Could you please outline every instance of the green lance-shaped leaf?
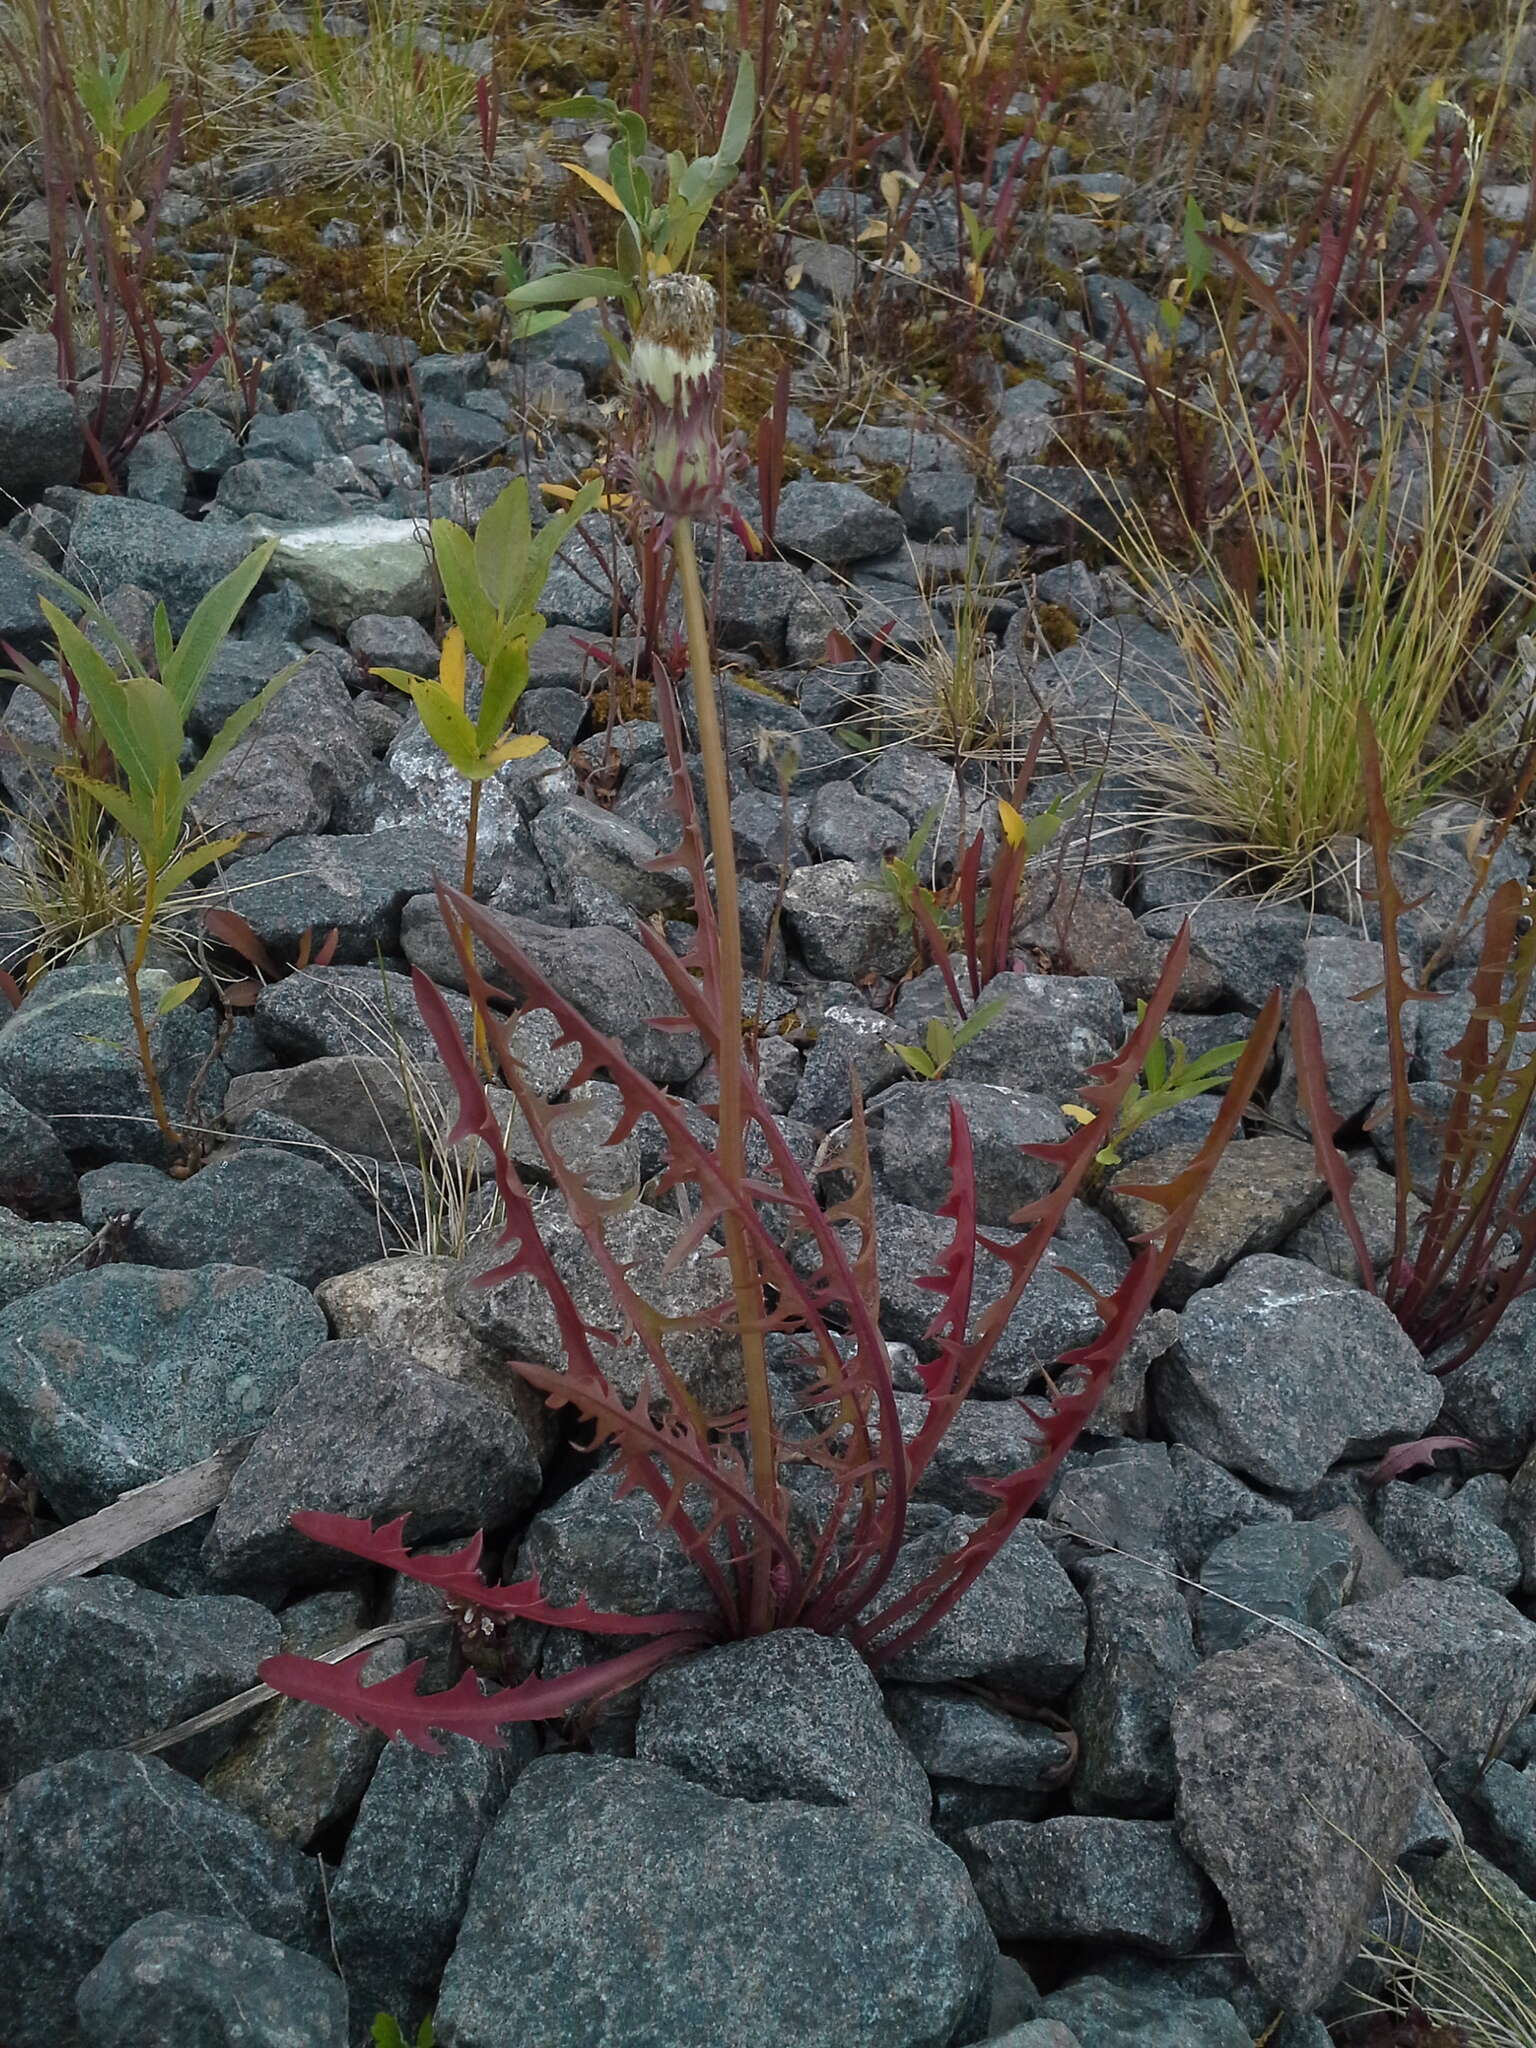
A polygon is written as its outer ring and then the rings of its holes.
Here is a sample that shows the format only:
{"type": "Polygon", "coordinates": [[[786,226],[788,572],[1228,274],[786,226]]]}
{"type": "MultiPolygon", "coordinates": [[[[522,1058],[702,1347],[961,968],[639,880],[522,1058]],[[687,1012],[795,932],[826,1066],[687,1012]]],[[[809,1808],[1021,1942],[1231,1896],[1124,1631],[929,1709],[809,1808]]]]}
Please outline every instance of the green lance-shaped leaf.
{"type": "Polygon", "coordinates": [[[216,656],[276,551],[279,542],[275,538],[262,544],[202,598],[170,655],[160,654],[159,665],[161,679],[174,698],[184,721],[189,715],[216,656]]]}

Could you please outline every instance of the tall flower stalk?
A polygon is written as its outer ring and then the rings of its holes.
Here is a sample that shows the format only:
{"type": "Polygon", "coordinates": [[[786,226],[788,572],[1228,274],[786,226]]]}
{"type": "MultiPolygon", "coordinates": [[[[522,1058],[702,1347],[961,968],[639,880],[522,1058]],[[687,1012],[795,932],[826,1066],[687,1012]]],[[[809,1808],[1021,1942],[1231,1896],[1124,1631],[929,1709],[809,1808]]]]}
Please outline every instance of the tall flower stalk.
{"type": "MultiPolygon", "coordinates": [[[[622,460],[633,489],[672,546],[683,607],[695,722],[703,770],[706,820],[714,891],[720,1035],[717,1060],[719,1152],[722,1174],[738,1187],[746,1177],[742,1018],[743,966],[728,761],[716,692],[712,646],[693,536],[693,519],[726,514],[732,462],[719,434],[720,378],[716,341],[717,301],[713,287],[698,275],[682,273],[652,279],[635,334],[630,361],[631,410],[628,451],[622,460]]],[[[764,1350],[764,1303],[760,1273],[739,1216],[727,1214],[724,1227],[743,1362],[753,1480],[758,1499],[771,1516],[779,1507],[778,1460],[764,1350]]],[[[760,1573],[749,1591],[753,1625],[765,1628],[772,1605],[772,1588],[760,1573]]]]}

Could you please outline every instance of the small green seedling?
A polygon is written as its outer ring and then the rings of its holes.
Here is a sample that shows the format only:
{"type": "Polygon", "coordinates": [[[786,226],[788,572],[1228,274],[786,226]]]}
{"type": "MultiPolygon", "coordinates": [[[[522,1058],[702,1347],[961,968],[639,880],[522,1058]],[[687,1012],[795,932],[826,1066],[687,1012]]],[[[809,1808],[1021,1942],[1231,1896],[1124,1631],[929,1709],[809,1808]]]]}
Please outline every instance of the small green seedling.
{"type": "Polygon", "coordinates": [[[372,2023],[371,2036],[375,2048],[434,2048],[434,2028],[431,2016],[423,2019],[415,2036],[408,2039],[397,2020],[387,2013],[380,2013],[372,2023]]]}
{"type": "Polygon", "coordinates": [[[505,488],[481,520],[474,534],[446,519],[433,520],[431,530],[437,567],[453,622],[442,649],[438,677],[429,679],[386,667],[372,672],[411,696],[430,737],[471,788],[463,887],[473,889],[481,787],[506,762],[538,753],[548,742],[540,735],[509,733],[510,721],[529,681],[529,650],[547,625],[536,607],[557,551],[581,519],[597,504],[603,486],[590,480],[535,534],[532,529],[527,481],[520,476],[505,488]],[[484,680],[477,716],[466,709],[467,656],[472,654],[483,668],[484,680]]]}
{"type": "MultiPolygon", "coordinates": [[[[1107,1170],[1123,1162],[1120,1149],[1133,1133],[1162,1114],[1203,1094],[1225,1087],[1246,1046],[1246,1040],[1222,1044],[1191,1060],[1184,1042],[1176,1038],[1158,1038],[1150,1048],[1140,1078],[1133,1083],[1122,1104],[1110,1141],[1096,1155],[1096,1165],[1107,1170]]],[[[1077,1103],[1062,1104],[1063,1113],[1081,1124],[1092,1123],[1095,1114],[1077,1103]]],[[[1138,1002],[1138,1022],[1145,1015],[1146,1004],[1138,1002]]]]}
{"type": "MultiPolygon", "coordinates": [[[[61,657],[87,700],[95,732],[107,746],[123,779],[119,784],[68,765],[59,771],[112,818],[141,867],[142,896],[133,949],[122,958],[138,1050],[155,1119],[173,1156],[182,1142],[167,1112],[137,985],[158,911],[171,891],[240,845],[243,833],[209,841],[185,838],[188,805],[233,747],[295,671],[296,664],[280,672],[226,721],[190,772],[181,770],[187,722],[219,648],[276,550],[274,541],[263,544],[201,600],[179,640],[174,638],[164,604],[157,606],[153,623],[157,676],[119,675],[82,628],[46,598],[39,601],[61,657]]],[[[161,1015],[184,1001],[200,986],[196,975],[170,989],[160,1005],[161,1015]]],[[[133,650],[113,631],[119,653],[131,659],[133,650]]]]}
{"type": "Polygon", "coordinates": [[[632,325],[637,322],[650,278],[686,269],[699,234],[714,203],[735,178],[752,129],[755,106],[755,75],[752,60],[743,54],[717,151],[689,162],[678,150],[666,155],[666,198],[657,199],[642,160],[651,146],[643,117],[605,98],[582,94],[549,110],[557,118],[588,118],[605,122],[619,131],[609,151],[607,180],[578,162],[566,166],[620,215],[614,266],[573,266],[527,282],[515,256],[507,257],[507,304],[514,316],[514,333],[523,338],[564,321],[577,301],[620,299],[632,325]]]}
{"type": "Polygon", "coordinates": [[[897,1044],[893,1048],[911,1071],[921,1079],[937,1080],[943,1077],[956,1053],[975,1039],[1005,1006],[1001,1001],[993,1001],[979,1006],[957,1024],[944,1019],[931,1019],[927,1025],[924,1046],[897,1044]]]}

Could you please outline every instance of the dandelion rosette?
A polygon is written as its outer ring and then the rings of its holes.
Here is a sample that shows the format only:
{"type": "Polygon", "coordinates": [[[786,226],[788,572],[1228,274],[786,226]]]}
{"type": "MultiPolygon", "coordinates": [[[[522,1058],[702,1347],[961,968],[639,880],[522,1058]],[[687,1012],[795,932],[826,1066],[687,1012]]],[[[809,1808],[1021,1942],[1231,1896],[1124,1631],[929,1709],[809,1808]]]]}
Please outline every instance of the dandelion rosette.
{"type": "Polygon", "coordinates": [[[620,462],[626,481],[668,530],[676,521],[732,516],[729,486],[744,464],[741,449],[722,440],[718,426],[720,379],[716,342],[717,296],[708,280],[687,272],[652,278],[633,342],[630,363],[630,407],[626,448],[620,462]]]}

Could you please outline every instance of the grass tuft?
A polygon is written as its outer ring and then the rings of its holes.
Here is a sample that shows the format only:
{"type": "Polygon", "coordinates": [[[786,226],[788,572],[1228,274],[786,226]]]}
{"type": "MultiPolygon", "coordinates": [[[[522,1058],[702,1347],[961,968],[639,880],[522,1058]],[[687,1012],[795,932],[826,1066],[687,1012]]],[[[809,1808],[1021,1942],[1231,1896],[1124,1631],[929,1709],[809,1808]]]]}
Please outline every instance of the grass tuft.
{"type": "Polygon", "coordinates": [[[1166,842],[1240,857],[1272,894],[1302,893],[1329,843],[1368,828],[1359,726],[1362,708],[1378,741],[1387,809],[1402,823],[1509,745],[1508,689],[1483,685],[1475,657],[1505,590],[1498,557],[1513,511],[1512,500],[1488,500],[1483,421],[1473,408],[1425,424],[1399,408],[1383,410],[1374,457],[1328,462],[1314,426],[1298,407],[1267,449],[1259,446],[1245,414],[1231,451],[1246,479],[1231,513],[1209,534],[1187,523],[1183,539],[1194,573],[1174,568],[1144,509],[1127,505],[1118,552],[1138,591],[1188,662],[1194,694],[1184,715],[1142,716],[1128,737],[1132,773],[1166,842]]]}

